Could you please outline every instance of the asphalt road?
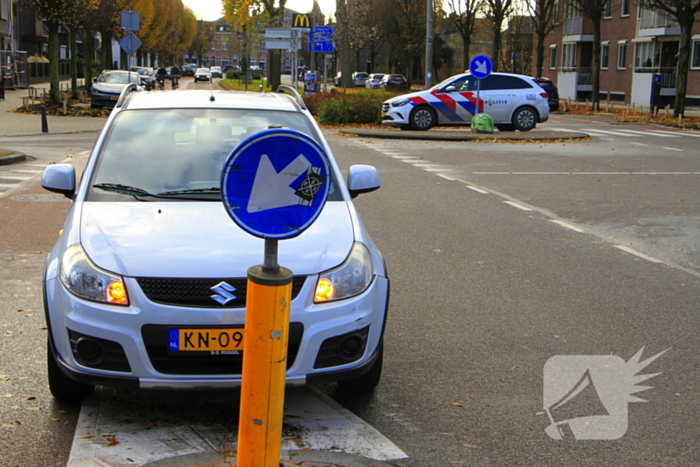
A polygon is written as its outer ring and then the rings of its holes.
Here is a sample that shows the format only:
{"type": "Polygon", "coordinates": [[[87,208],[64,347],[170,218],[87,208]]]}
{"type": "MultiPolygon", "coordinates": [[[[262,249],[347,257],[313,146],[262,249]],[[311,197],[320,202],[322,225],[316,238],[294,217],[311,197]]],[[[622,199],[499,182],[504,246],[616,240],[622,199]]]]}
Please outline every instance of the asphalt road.
{"type": "MultiPolygon", "coordinates": [[[[378,166],[383,178],[383,189],[355,199],[365,223],[386,257],[393,286],[387,331],[384,377],[374,394],[363,398],[343,396],[331,384],[321,388],[376,428],[411,456],[406,466],[497,465],[547,465],[686,466],[700,464],[698,448],[698,304],[700,268],[693,259],[699,247],[698,137],[686,135],[662,137],[664,129],[555,117],[547,124],[553,128],[596,129],[601,137],[598,141],[566,144],[504,144],[386,141],[330,136],[331,145],[342,167],[362,163],[378,166]],[[564,429],[566,439],[554,440],[544,431],[551,424],[545,405],[555,421],[591,415],[602,417],[588,420],[600,439],[580,440],[564,429]],[[562,355],[576,356],[589,367],[590,379],[577,385],[568,378],[562,355]],[[629,402],[633,372],[661,374],[639,384],[653,388],[636,395],[649,403],[629,402]],[[632,357],[644,347],[640,361],[670,349],[643,369],[632,357]],[[557,408],[553,403],[576,386],[585,389],[557,408]],[[605,372],[606,365],[621,370],[611,376],[605,372]],[[552,382],[566,380],[563,389],[552,382]]],[[[57,404],[49,396],[44,371],[45,333],[41,308],[40,279],[43,260],[61,225],[67,202],[55,197],[40,198],[36,177],[0,193],[0,286],[1,358],[0,465],[65,465],[78,409],[57,404]]],[[[89,135],[58,154],[50,148],[67,146],[65,140],[55,136],[38,142],[13,140],[40,164],[84,155],[89,146],[89,135]]],[[[0,177],[12,169],[0,167],[0,177]]]]}

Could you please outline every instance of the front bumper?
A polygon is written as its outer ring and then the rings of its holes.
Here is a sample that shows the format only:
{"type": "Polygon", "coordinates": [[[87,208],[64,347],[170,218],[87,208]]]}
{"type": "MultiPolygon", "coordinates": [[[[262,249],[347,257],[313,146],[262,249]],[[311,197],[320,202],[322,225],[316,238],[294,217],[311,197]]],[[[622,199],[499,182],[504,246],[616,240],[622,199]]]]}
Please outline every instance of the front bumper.
{"type": "Polygon", "coordinates": [[[383,125],[394,126],[403,126],[409,124],[409,115],[415,104],[409,103],[399,107],[394,107],[388,103],[384,103],[382,106],[382,111],[381,116],[383,125]]]}
{"type": "MultiPolygon", "coordinates": [[[[135,387],[146,389],[218,389],[236,387],[241,383],[240,367],[235,358],[226,356],[231,363],[231,371],[209,373],[187,374],[185,361],[179,370],[176,360],[164,365],[155,360],[166,354],[164,348],[159,357],[153,353],[154,340],[148,337],[146,330],[195,326],[242,326],[245,318],[245,308],[193,308],[164,305],[148,301],[135,279],[125,278],[131,301],[129,308],[99,304],[78,298],[67,292],[57,278],[45,281],[45,306],[54,354],[60,367],[72,379],[89,384],[135,387]],[[115,362],[86,363],[77,352],[76,342],[81,336],[100,342],[109,342],[107,352],[115,362]]],[[[290,343],[295,342],[286,374],[287,386],[302,386],[311,381],[341,380],[367,371],[376,358],[377,350],[382,338],[386,316],[389,284],[387,278],[378,276],[364,293],[350,299],[318,305],[311,299],[317,277],[309,276],[292,304],[290,343]],[[364,335],[364,346],[355,359],[346,363],[334,356],[333,343],[344,335],[364,335]]],[[[181,356],[175,355],[167,358],[177,360],[181,356]]],[[[210,363],[221,356],[211,356],[210,363]]]]}

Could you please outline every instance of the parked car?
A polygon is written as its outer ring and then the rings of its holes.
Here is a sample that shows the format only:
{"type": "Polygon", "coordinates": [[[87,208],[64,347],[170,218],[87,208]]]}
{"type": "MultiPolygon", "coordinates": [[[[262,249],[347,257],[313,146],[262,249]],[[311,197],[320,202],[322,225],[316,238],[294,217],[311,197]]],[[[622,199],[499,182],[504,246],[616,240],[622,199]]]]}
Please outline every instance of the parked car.
{"type": "Polygon", "coordinates": [[[128,84],[132,83],[142,87],[142,81],[138,73],[121,70],[105,70],[95,79],[91,89],[91,108],[110,107],[114,107],[120,96],[122,91],[128,84]]]}
{"type": "Polygon", "coordinates": [[[185,64],[181,69],[181,75],[184,76],[194,76],[194,72],[195,73],[197,68],[198,68],[196,64],[185,64]]]}
{"type": "Polygon", "coordinates": [[[477,102],[477,87],[479,80],[470,74],[466,73],[451,77],[428,90],[403,95],[384,101],[382,108],[382,124],[396,126],[402,129],[427,130],[437,125],[469,125],[478,108],[479,112],[486,113],[492,117],[497,128],[502,131],[529,131],[536,127],[537,123],[546,122],[549,116],[548,94],[539,86],[534,78],[522,75],[494,73],[481,80],[479,98],[477,102]]]}
{"type": "Polygon", "coordinates": [[[225,75],[226,72],[230,70],[239,71],[240,69],[240,67],[236,65],[227,65],[223,67],[222,68],[222,73],[225,75]]]}
{"type": "Polygon", "coordinates": [[[212,66],[211,68],[210,66],[210,71],[212,78],[215,77],[221,78],[222,76],[222,71],[221,67],[217,66],[212,66]]]}
{"type": "Polygon", "coordinates": [[[369,77],[369,74],[365,72],[356,72],[354,73],[353,74],[353,82],[355,87],[365,87],[365,84],[369,77]]]}
{"type": "Polygon", "coordinates": [[[194,81],[195,83],[199,81],[211,81],[212,76],[209,68],[198,68],[195,73],[194,76],[194,81]]]}
{"type": "Polygon", "coordinates": [[[228,216],[221,197],[222,166],[234,147],[246,136],[281,125],[313,139],[329,156],[329,194],[312,226],[297,236],[280,242],[278,262],[294,272],[286,379],[288,385],[297,386],[325,381],[341,381],[348,389],[369,390],[378,383],[382,369],[383,335],[388,303],[389,282],[385,262],[363,226],[351,198],[381,187],[378,170],[366,165],[349,166],[345,179],[319,127],[295,90],[292,94],[185,90],[126,94],[108,118],[79,180],[71,164],[53,164],[43,172],[42,186],[72,199],[62,233],[48,257],[43,279],[48,335],[48,382],[55,399],[79,401],[98,385],[153,389],[230,388],[240,386],[248,268],[266,261],[266,240],[249,234],[228,216]]]}
{"type": "Polygon", "coordinates": [[[370,74],[365,84],[365,87],[371,89],[379,89],[381,81],[384,75],[385,74],[375,73],[374,74],[370,74]]]}
{"type": "Polygon", "coordinates": [[[550,112],[558,111],[559,107],[559,97],[558,90],[556,86],[550,79],[542,77],[538,78],[535,78],[535,80],[540,87],[541,87],[547,92],[550,112]]]}
{"type": "Polygon", "coordinates": [[[150,90],[155,88],[155,84],[156,80],[154,73],[154,69],[149,67],[131,67],[130,71],[138,73],[141,79],[143,85],[146,90],[150,90]]]}
{"type": "Polygon", "coordinates": [[[406,79],[403,75],[393,74],[387,74],[382,77],[379,87],[385,90],[397,91],[408,90],[408,83],[406,79]]]}

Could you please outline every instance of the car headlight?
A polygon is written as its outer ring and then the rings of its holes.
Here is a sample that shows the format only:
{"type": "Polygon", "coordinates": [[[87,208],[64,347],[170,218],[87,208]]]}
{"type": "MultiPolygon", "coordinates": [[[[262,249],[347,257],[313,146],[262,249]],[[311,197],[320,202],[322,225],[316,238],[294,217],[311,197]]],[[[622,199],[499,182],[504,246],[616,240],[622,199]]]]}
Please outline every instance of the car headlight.
{"type": "Polygon", "coordinates": [[[336,268],[320,274],[316,286],[316,290],[314,300],[315,303],[321,303],[349,298],[360,294],[366,290],[372,282],[373,276],[373,266],[371,256],[369,251],[365,245],[355,242],[349,255],[342,265],[336,268]]]}
{"type": "Polygon", "coordinates": [[[411,102],[407,99],[404,99],[394,102],[391,103],[392,107],[401,107],[406,105],[410,103],[411,102]]]}
{"type": "Polygon", "coordinates": [[[122,277],[100,269],[92,263],[80,244],[74,244],[66,249],[61,258],[60,279],[64,286],[72,293],[82,298],[104,303],[128,306],[129,302],[126,286],[122,277]]]}

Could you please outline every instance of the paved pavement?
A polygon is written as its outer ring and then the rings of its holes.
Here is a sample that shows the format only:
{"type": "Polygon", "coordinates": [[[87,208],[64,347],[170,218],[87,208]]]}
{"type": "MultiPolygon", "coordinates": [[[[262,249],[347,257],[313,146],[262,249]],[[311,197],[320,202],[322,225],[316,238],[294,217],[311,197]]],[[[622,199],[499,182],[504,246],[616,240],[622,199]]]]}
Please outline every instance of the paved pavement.
{"type": "MultiPolygon", "coordinates": [[[[390,128],[365,130],[343,129],[344,132],[366,137],[432,140],[465,140],[478,139],[497,140],[582,138],[588,136],[582,133],[540,130],[525,133],[515,132],[497,132],[492,135],[478,135],[466,129],[438,129],[425,132],[402,131],[390,128]]],[[[287,451],[283,449],[280,467],[378,467],[392,465],[391,461],[380,461],[359,455],[340,452],[335,449],[324,450],[318,449],[287,451]]],[[[5,99],[0,102],[0,136],[22,136],[42,134],[41,116],[10,112],[22,106],[22,98],[30,95],[27,89],[5,90],[5,99]]],[[[226,467],[236,465],[234,459],[212,449],[205,439],[201,439],[203,448],[200,452],[169,456],[140,465],[151,467],[226,467]]],[[[88,118],[47,116],[49,133],[100,132],[106,120],[102,118],[88,118]]],[[[341,407],[325,401],[327,406],[323,410],[328,410],[340,419],[347,419],[352,430],[369,430],[371,427],[341,407]]],[[[0,164],[19,162],[25,159],[21,153],[3,157],[0,149],[0,164]]],[[[85,438],[79,427],[77,428],[72,451],[80,451],[80,439],[85,438]]],[[[97,413],[106,410],[104,402],[97,401],[97,413]]],[[[39,89],[48,85],[37,85],[39,89]]],[[[120,465],[107,463],[99,465],[120,465]]],[[[351,433],[355,438],[360,436],[351,433]]]]}

